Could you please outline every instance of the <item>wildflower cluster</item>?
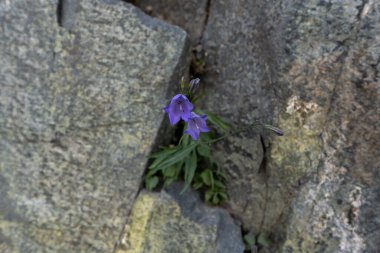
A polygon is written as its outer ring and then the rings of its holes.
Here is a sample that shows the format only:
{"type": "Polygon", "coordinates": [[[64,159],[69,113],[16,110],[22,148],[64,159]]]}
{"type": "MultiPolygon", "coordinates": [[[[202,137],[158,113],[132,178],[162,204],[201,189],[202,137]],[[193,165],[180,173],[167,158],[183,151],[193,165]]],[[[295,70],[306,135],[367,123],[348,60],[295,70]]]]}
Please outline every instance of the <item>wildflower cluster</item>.
{"type": "MultiPolygon", "coordinates": [[[[213,157],[212,153],[211,144],[226,138],[231,132],[231,125],[226,121],[214,114],[210,112],[205,113],[195,109],[194,103],[202,96],[196,94],[199,87],[200,80],[197,78],[192,80],[188,83],[182,80],[181,85],[181,92],[173,97],[167,107],[163,108],[168,115],[172,127],[182,121],[181,120],[185,122],[185,129],[181,138],[177,143],[173,143],[168,147],[164,147],[158,152],[151,155],[152,161],[149,167],[145,180],[146,188],[152,190],[160,185],[165,187],[178,180],[183,180],[185,184],[183,191],[187,190],[190,186],[204,193],[204,197],[205,201],[211,204],[216,205],[228,200],[226,182],[227,184],[227,178],[213,157]],[[206,119],[213,125],[212,129],[207,126],[206,119]]],[[[278,135],[283,135],[281,130],[270,125],[258,123],[254,123],[250,127],[260,126],[269,129],[278,135]]]]}
{"type": "Polygon", "coordinates": [[[182,80],[181,85],[181,92],[173,97],[168,105],[164,109],[168,115],[172,127],[182,121],[185,121],[185,128],[179,143],[163,148],[158,152],[152,155],[152,162],[149,167],[145,180],[146,187],[151,190],[157,187],[162,181],[164,187],[170,185],[173,181],[182,180],[185,182],[184,191],[191,186],[194,188],[203,192],[206,202],[213,204],[219,204],[228,199],[226,191],[226,177],[221,171],[217,163],[212,157],[211,144],[219,139],[217,132],[209,128],[206,121],[207,120],[223,132],[227,132],[229,128],[229,124],[210,112],[206,114],[199,110],[195,111],[195,106],[192,104],[198,100],[202,95],[197,96],[200,80],[197,78],[192,80],[188,83],[182,80]]]}
{"type": "MultiPolygon", "coordinates": [[[[184,134],[189,134],[194,140],[198,140],[201,132],[209,132],[210,130],[206,124],[207,115],[200,116],[193,111],[194,107],[186,95],[180,94],[176,94],[172,99],[170,103],[164,110],[168,113],[171,125],[173,126],[178,123],[181,119],[187,123],[187,129],[184,134]]],[[[192,96],[199,85],[199,78],[190,81],[190,86],[189,84],[188,92],[192,96]]]]}

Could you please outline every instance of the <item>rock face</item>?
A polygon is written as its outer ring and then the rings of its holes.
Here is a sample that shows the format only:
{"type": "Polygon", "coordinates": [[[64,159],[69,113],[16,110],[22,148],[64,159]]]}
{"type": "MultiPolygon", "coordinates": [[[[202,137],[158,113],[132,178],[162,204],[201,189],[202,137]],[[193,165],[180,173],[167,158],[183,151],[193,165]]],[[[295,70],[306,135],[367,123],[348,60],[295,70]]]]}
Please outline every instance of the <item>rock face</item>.
{"type": "Polygon", "coordinates": [[[184,29],[189,35],[192,44],[198,43],[202,36],[204,29],[205,23],[207,20],[207,10],[209,2],[208,0],[190,0],[186,1],[182,0],[167,0],[163,1],[151,0],[135,0],[134,3],[143,10],[152,15],[159,18],[169,22],[172,24],[177,25],[184,29]]]}
{"type": "MultiPolygon", "coordinates": [[[[340,1],[336,0],[200,1],[161,1],[135,0],[141,6],[152,5],[154,14],[182,26],[190,32],[192,43],[201,42],[208,55],[206,72],[202,79],[207,95],[204,106],[234,122],[241,130],[216,147],[215,153],[229,177],[229,208],[243,223],[244,229],[257,235],[263,232],[269,233],[273,243],[262,252],[377,252],[380,247],[380,179],[379,175],[380,99],[380,2],[373,0],[340,1]],[[264,131],[248,127],[255,120],[274,124],[285,131],[285,137],[273,138],[264,131]]],[[[167,88],[178,80],[185,61],[186,35],[178,29],[153,21],[131,6],[116,0],[95,0],[35,1],[0,1],[0,214],[0,252],[108,252],[112,249],[139,186],[148,153],[162,121],[160,100],[165,98],[167,88]]],[[[195,216],[185,210],[193,197],[187,196],[188,203],[171,191],[162,194],[143,193],[137,202],[119,248],[119,252],[187,252],[182,242],[197,246],[200,252],[212,252],[216,248],[239,252],[241,239],[232,234],[239,246],[229,250],[229,243],[222,247],[217,225],[230,220],[218,212],[212,213],[209,226],[202,223],[195,209],[191,209],[195,216]],[[189,229],[184,234],[182,226],[189,229]]]]}
{"type": "MultiPolygon", "coordinates": [[[[282,76],[280,72],[282,59],[291,60],[276,43],[283,43],[281,36],[275,28],[280,22],[282,1],[228,1],[211,1],[208,21],[203,38],[203,46],[208,55],[207,66],[208,70],[203,78],[208,96],[205,100],[205,107],[230,120],[239,128],[245,129],[235,133],[225,141],[217,146],[216,156],[221,165],[227,172],[229,177],[228,184],[230,200],[229,204],[235,215],[241,219],[245,230],[258,234],[262,232],[270,232],[277,223],[284,210],[291,202],[293,190],[292,186],[297,179],[289,181],[289,176],[294,176],[280,167],[271,169],[269,162],[270,146],[270,138],[263,129],[248,127],[257,120],[266,123],[277,124],[276,116],[288,94],[288,83],[278,79],[282,76]]],[[[290,141],[288,130],[283,140],[290,141]]],[[[295,154],[299,153],[298,149],[295,154]]]]}
{"type": "Polygon", "coordinates": [[[226,210],[219,208],[206,207],[200,200],[198,195],[193,190],[180,195],[183,185],[181,184],[173,184],[168,190],[157,193],[142,192],[136,201],[127,225],[126,226],[118,248],[115,253],[149,253],[178,252],[185,253],[189,252],[204,253],[240,253],[244,252],[244,247],[241,234],[240,227],[236,225],[226,210]]]}
{"type": "MultiPolygon", "coordinates": [[[[328,5],[320,6],[311,17],[323,28],[323,23],[329,24],[325,37],[320,38],[317,44],[319,48],[314,47],[313,53],[327,51],[323,56],[313,58],[315,71],[311,76],[320,87],[325,87],[326,91],[320,91],[314,95],[321,100],[326,97],[325,93],[330,95],[327,105],[316,100],[316,108],[322,112],[323,121],[321,140],[321,163],[317,167],[318,173],[304,186],[293,205],[290,221],[286,231],[286,240],[282,252],[377,252],[380,247],[380,177],[380,153],[378,140],[380,136],[380,36],[380,3],[376,1],[353,1],[349,4],[333,1],[328,5]],[[331,15],[322,15],[324,12],[331,15]]],[[[278,145],[275,150],[282,153],[284,145],[278,145]]],[[[312,25],[306,22],[302,25],[307,29],[312,25]]],[[[289,109],[294,109],[289,102],[289,109]]],[[[288,121],[282,121],[284,125],[288,121]]],[[[310,79],[309,84],[313,85],[310,79]]]]}
{"type": "Polygon", "coordinates": [[[379,237],[379,161],[380,83],[379,76],[380,64],[380,3],[374,0],[341,2],[337,0],[289,1],[227,1],[210,1],[205,31],[202,35],[202,44],[208,55],[206,73],[202,79],[207,95],[205,106],[233,121],[242,128],[256,120],[271,123],[283,129],[286,136],[274,139],[258,129],[250,129],[238,132],[217,147],[216,154],[229,175],[230,206],[235,215],[241,218],[245,229],[254,233],[269,232],[274,243],[268,252],[376,252],[380,246],[379,237]]]}
{"type": "Polygon", "coordinates": [[[257,119],[274,124],[285,130],[285,137],[270,139],[261,132],[262,137],[252,134],[252,130],[237,133],[218,148],[219,156],[229,174],[231,206],[236,215],[240,216],[246,229],[255,233],[272,232],[272,239],[279,245],[284,242],[284,246],[274,247],[268,252],[376,252],[379,247],[379,219],[379,145],[376,140],[380,137],[379,129],[380,59],[380,3],[376,1],[300,1],[232,1],[212,1],[207,25],[203,39],[204,46],[209,56],[205,81],[208,91],[206,106],[243,126],[257,119]]]}
{"type": "Polygon", "coordinates": [[[80,1],[35,1],[18,0],[0,2],[0,216],[0,252],[111,252],[119,236],[138,190],[150,150],[155,140],[164,116],[161,110],[169,89],[178,83],[187,63],[188,46],[186,33],[180,29],[150,18],[134,7],[121,1],[84,0],[80,1]]]}

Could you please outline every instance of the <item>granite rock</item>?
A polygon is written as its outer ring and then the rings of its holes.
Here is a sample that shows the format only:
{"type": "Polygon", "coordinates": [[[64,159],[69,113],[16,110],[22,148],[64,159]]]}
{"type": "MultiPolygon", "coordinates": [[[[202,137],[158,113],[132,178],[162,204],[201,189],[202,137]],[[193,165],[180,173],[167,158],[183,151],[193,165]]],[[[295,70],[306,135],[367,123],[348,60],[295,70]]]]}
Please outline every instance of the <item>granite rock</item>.
{"type": "Polygon", "coordinates": [[[196,45],[202,37],[205,25],[207,21],[207,10],[209,2],[208,0],[164,0],[166,1],[158,0],[134,0],[133,3],[149,14],[153,16],[161,19],[166,21],[170,23],[181,27],[189,34],[190,40],[193,45],[196,45]]]}
{"type": "MultiPolygon", "coordinates": [[[[277,108],[284,102],[283,94],[284,88],[280,89],[278,82],[279,75],[278,73],[277,50],[273,50],[275,43],[270,36],[270,27],[272,19],[268,18],[275,11],[278,4],[273,1],[228,1],[211,1],[208,20],[203,39],[203,47],[207,53],[207,70],[202,79],[207,97],[204,100],[204,107],[224,117],[236,126],[233,135],[217,145],[215,152],[217,159],[228,176],[228,193],[230,197],[229,205],[233,213],[240,218],[245,229],[257,233],[268,228],[263,226],[263,221],[267,219],[275,223],[278,216],[278,212],[282,212],[280,206],[268,207],[270,191],[268,181],[271,176],[268,166],[268,158],[270,137],[262,129],[250,127],[253,122],[260,121],[266,123],[276,123],[277,108]]],[[[278,203],[277,199],[271,203],[278,203]]]]}
{"type": "Polygon", "coordinates": [[[264,232],[270,233],[273,243],[268,252],[375,252],[379,247],[377,227],[379,219],[378,191],[379,146],[376,141],[379,136],[379,104],[380,4],[376,1],[300,1],[211,1],[209,16],[202,43],[208,55],[207,71],[203,79],[206,89],[205,107],[229,119],[241,128],[248,129],[236,133],[224,142],[218,145],[216,153],[229,176],[230,206],[235,215],[242,220],[244,228],[256,234],[264,232]],[[259,129],[249,128],[249,124],[257,120],[271,123],[284,130],[286,136],[274,138],[259,129]]]}
{"type": "Polygon", "coordinates": [[[226,210],[216,207],[211,207],[204,205],[200,199],[198,194],[193,191],[188,191],[182,194],[180,194],[184,184],[175,183],[168,189],[161,192],[162,193],[141,192],[133,208],[116,253],[159,253],[166,252],[187,253],[191,252],[196,253],[235,253],[244,252],[244,245],[242,239],[240,228],[231,217],[226,210]]]}
{"type": "Polygon", "coordinates": [[[180,29],[149,17],[132,5],[117,0],[47,1],[39,0],[33,1],[18,0],[14,1],[0,1],[0,217],[0,252],[111,252],[121,232],[140,185],[150,150],[154,144],[164,117],[161,109],[172,88],[176,86],[187,65],[188,45],[186,33],[180,29]]]}
{"type": "Polygon", "coordinates": [[[380,3],[376,1],[354,1],[343,4],[339,1],[331,1],[329,5],[325,5],[320,8],[330,14],[330,30],[327,38],[334,38],[336,42],[320,61],[323,65],[318,67],[318,71],[323,71],[318,76],[320,81],[324,80],[325,76],[334,75],[329,103],[325,106],[317,102],[323,109],[324,118],[321,139],[321,162],[311,180],[305,184],[293,204],[286,229],[285,243],[280,251],[287,252],[377,252],[380,246],[379,238],[380,216],[380,179],[379,175],[380,161],[379,143],[380,131],[380,78],[379,74],[380,66],[380,3]]]}

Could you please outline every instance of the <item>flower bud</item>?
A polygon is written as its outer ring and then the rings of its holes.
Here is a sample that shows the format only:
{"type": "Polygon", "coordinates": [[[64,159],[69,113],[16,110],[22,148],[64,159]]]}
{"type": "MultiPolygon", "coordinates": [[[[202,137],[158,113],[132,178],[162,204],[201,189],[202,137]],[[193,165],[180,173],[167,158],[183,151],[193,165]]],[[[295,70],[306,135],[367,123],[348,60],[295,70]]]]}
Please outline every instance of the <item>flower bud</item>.
{"type": "Polygon", "coordinates": [[[198,78],[194,78],[196,79],[192,79],[190,82],[190,92],[194,93],[198,88],[199,87],[200,79],[198,78]]]}

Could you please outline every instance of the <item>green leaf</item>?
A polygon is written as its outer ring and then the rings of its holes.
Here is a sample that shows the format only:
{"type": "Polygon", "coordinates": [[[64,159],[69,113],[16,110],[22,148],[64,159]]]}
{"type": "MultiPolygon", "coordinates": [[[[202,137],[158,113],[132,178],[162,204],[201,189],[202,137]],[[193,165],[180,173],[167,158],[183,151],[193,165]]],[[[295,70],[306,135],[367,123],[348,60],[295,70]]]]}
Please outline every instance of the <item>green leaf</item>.
{"type": "Polygon", "coordinates": [[[150,177],[156,174],[161,168],[159,167],[154,168],[152,169],[153,168],[148,168],[149,172],[148,170],[147,177],[150,177]]]}
{"type": "Polygon", "coordinates": [[[162,170],[174,165],[179,162],[183,160],[193,151],[196,146],[196,143],[194,143],[184,148],[178,150],[169,157],[168,157],[165,159],[160,163],[156,165],[156,167],[162,170]]]}
{"type": "Polygon", "coordinates": [[[228,200],[228,195],[224,192],[219,192],[218,194],[220,195],[223,200],[228,200]]]}
{"type": "Polygon", "coordinates": [[[199,173],[196,173],[194,177],[193,188],[197,190],[198,189],[203,187],[204,185],[203,180],[201,178],[199,173]]]}
{"type": "Polygon", "coordinates": [[[156,176],[152,177],[148,177],[145,179],[145,183],[146,187],[148,190],[153,190],[158,184],[159,180],[160,179],[156,176]]]}
{"type": "Polygon", "coordinates": [[[262,245],[260,246],[268,247],[270,243],[270,241],[268,237],[268,234],[264,232],[262,233],[260,233],[257,240],[258,244],[262,245]]]}
{"type": "Polygon", "coordinates": [[[244,236],[244,240],[248,245],[250,249],[253,245],[257,244],[256,243],[256,239],[254,234],[253,233],[249,233],[244,236]]]}
{"type": "Polygon", "coordinates": [[[214,179],[214,175],[213,171],[209,170],[209,173],[211,181],[211,186],[213,190],[215,187],[214,179]]]}
{"type": "Polygon", "coordinates": [[[185,161],[185,186],[181,193],[185,192],[188,189],[192,182],[194,177],[197,166],[197,156],[195,151],[192,151],[190,155],[185,161]]]}
{"type": "Polygon", "coordinates": [[[218,196],[218,194],[214,194],[212,199],[212,203],[215,205],[219,204],[220,200],[218,196]]]}
{"type": "Polygon", "coordinates": [[[216,172],[216,173],[218,177],[219,177],[226,181],[228,180],[227,176],[223,171],[219,170],[216,172]]]}
{"type": "Polygon", "coordinates": [[[148,169],[148,172],[146,176],[149,177],[151,177],[157,173],[158,169],[156,170],[157,169],[151,170],[153,169],[148,169]]]}
{"type": "Polygon", "coordinates": [[[162,162],[166,159],[170,158],[170,156],[179,150],[178,146],[174,148],[168,148],[154,154],[149,157],[155,158],[153,162],[153,163],[148,167],[152,169],[155,168],[162,162]]]}
{"type": "Polygon", "coordinates": [[[202,141],[207,143],[208,142],[212,141],[214,137],[214,133],[212,131],[208,132],[202,133],[201,137],[200,137],[202,141]]]}
{"type": "Polygon", "coordinates": [[[175,165],[170,167],[169,167],[164,170],[163,171],[163,175],[166,177],[175,177],[177,170],[178,167],[175,165]]]}
{"type": "Polygon", "coordinates": [[[218,192],[219,195],[221,200],[219,201],[222,202],[228,199],[228,197],[227,193],[223,192],[218,192]]]}
{"type": "Polygon", "coordinates": [[[202,187],[204,186],[202,185],[204,185],[202,181],[197,181],[199,182],[195,182],[193,185],[193,187],[196,191],[197,190],[202,187]]]}
{"type": "Polygon", "coordinates": [[[225,189],[226,188],[225,183],[224,185],[221,181],[217,180],[214,180],[214,182],[215,186],[220,187],[218,188],[225,189]]]}
{"type": "Polygon", "coordinates": [[[168,148],[170,147],[163,147],[165,148],[161,148],[161,150],[157,152],[150,155],[149,157],[151,158],[155,158],[165,155],[165,154],[169,154],[177,150],[176,149],[177,147],[172,148],[174,147],[168,148]]]}
{"type": "MultiPolygon", "coordinates": [[[[183,147],[185,147],[192,143],[190,137],[191,136],[187,134],[183,134],[181,138],[180,145],[183,147]]],[[[187,128],[187,122],[185,128],[186,130],[187,128]]]]}
{"type": "Polygon", "coordinates": [[[207,192],[206,190],[205,197],[206,202],[211,203],[212,195],[213,197],[213,192],[210,190],[208,190],[207,192]]]}
{"type": "MultiPolygon", "coordinates": [[[[208,116],[208,118],[207,119],[213,124],[218,127],[222,130],[226,132],[231,128],[231,125],[226,121],[220,117],[215,114],[208,111],[206,111],[206,113],[208,116]]],[[[203,111],[198,111],[202,114],[204,114],[203,111]]]]}
{"type": "Polygon", "coordinates": [[[208,169],[208,170],[203,171],[200,176],[205,185],[210,186],[212,186],[213,182],[212,182],[213,180],[212,175],[212,171],[208,169]]]}
{"type": "Polygon", "coordinates": [[[197,147],[197,151],[200,156],[206,157],[210,157],[211,153],[210,148],[208,145],[201,144],[203,145],[198,145],[197,147]]]}

